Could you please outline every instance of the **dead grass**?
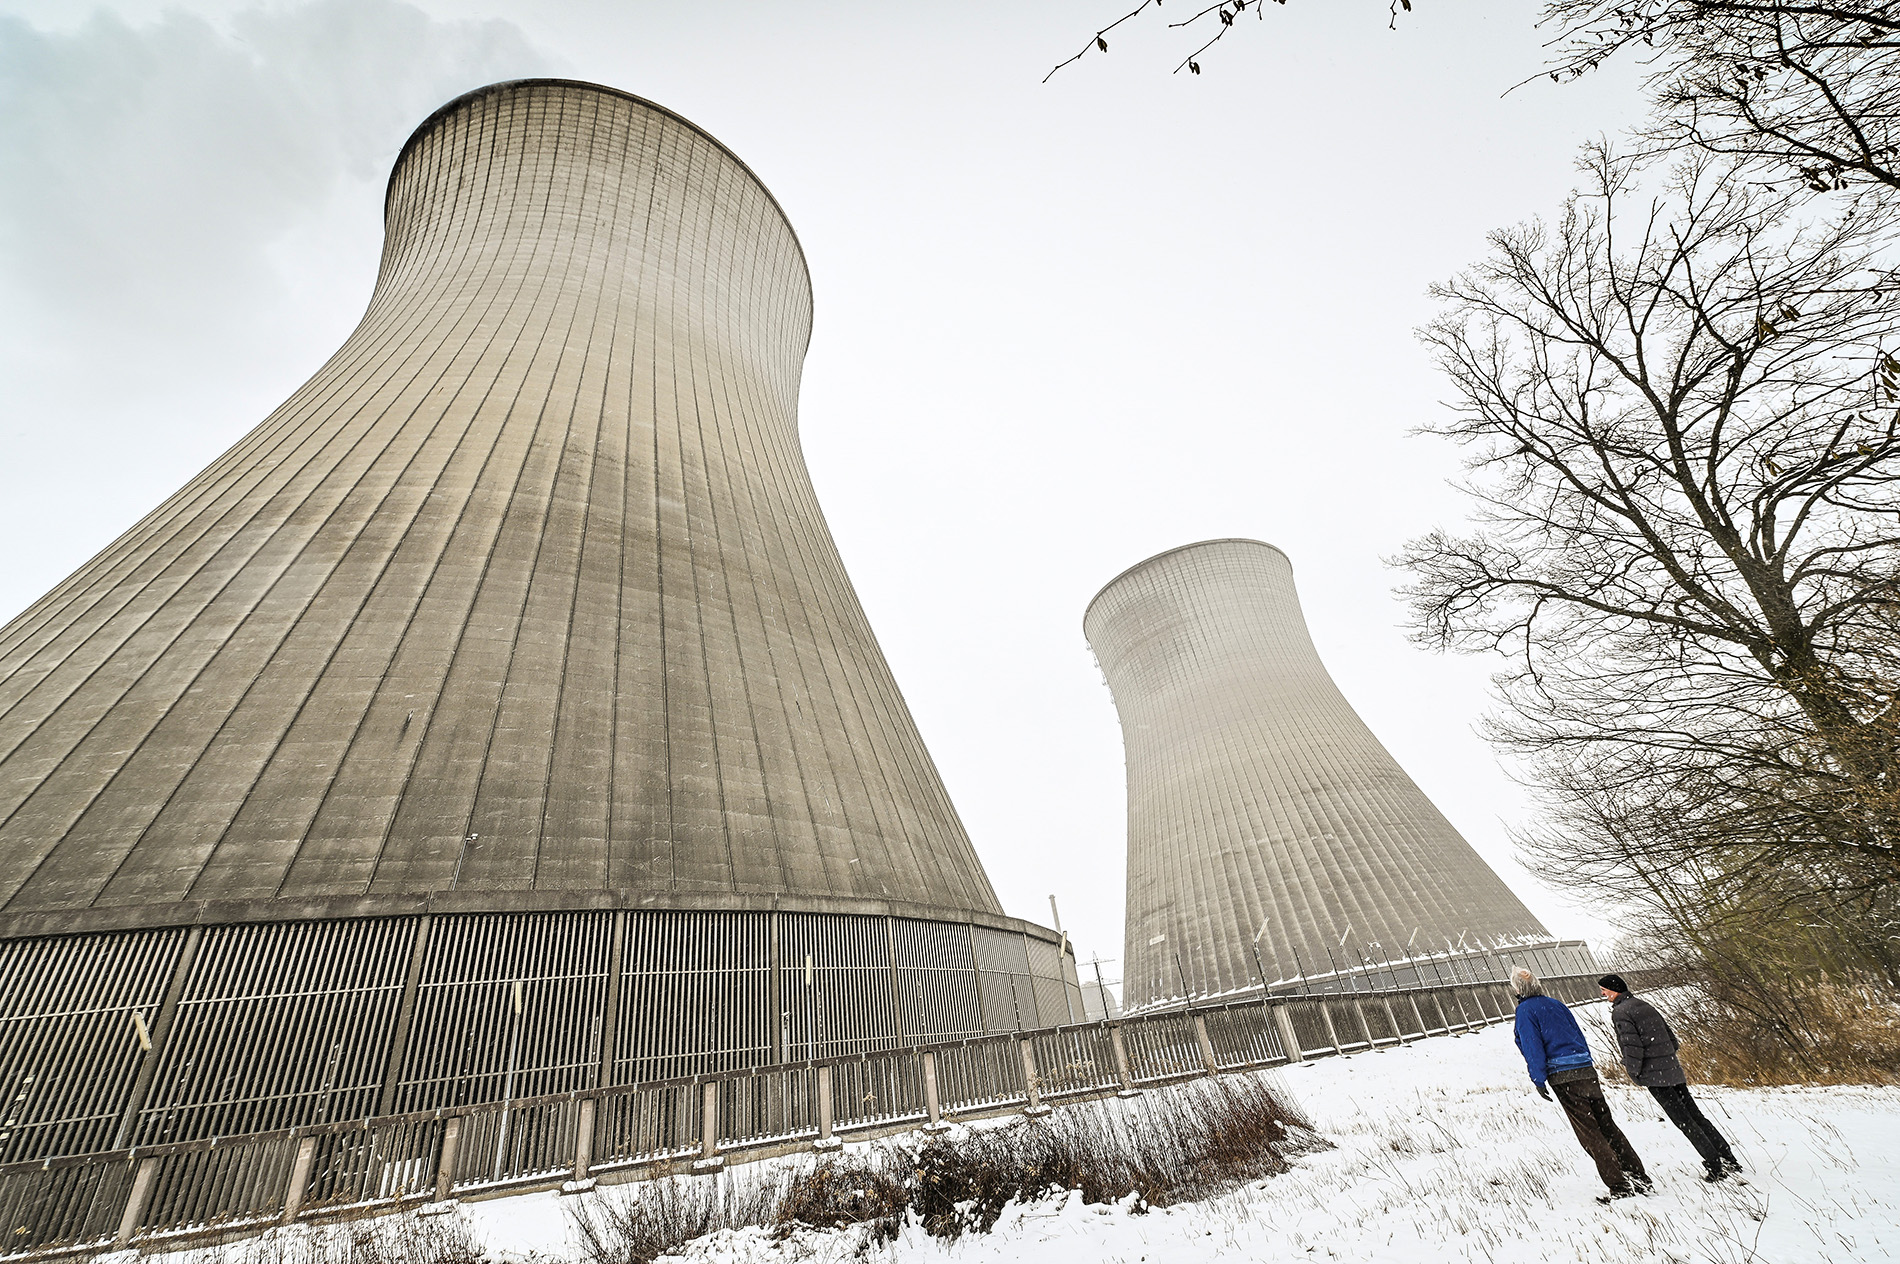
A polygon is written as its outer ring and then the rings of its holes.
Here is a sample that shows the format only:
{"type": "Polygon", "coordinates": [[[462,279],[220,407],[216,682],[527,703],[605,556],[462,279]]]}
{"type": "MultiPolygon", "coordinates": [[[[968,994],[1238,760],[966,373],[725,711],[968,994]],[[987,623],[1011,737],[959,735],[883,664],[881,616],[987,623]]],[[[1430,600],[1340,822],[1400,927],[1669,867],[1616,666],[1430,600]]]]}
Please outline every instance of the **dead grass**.
{"type": "Polygon", "coordinates": [[[579,1256],[591,1264],[650,1264],[661,1256],[675,1253],[688,1242],[724,1229],[736,1229],[771,1223],[792,1182],[790,1174],[770,1165],[703,1176],[665,1175],[646,1182],[603,1189],[597,1195],[573,1200],[567,1209],[579,1256]]]}
{"type": "Polygon", "coordinates": [[[489,1264],[489,1258],[461,1216],[420,1217],[412,1214],[374,1214],[366,1212],[339,1220],[271,1232],[260,1236],[189,1252],[188,1264],[489,1264]]]}
{"type": "Polygon", "coordinates": [[[1131,1101],[1093,1101],[1064,1106],[1041,1118],[970,1129],[925,1141],[907,1136],[796,1168],[785,1164],[738,1169],[711,1177],[674,1177],[605,1189],[568,1209],[577,1245],[586,1264],[647,1264],[708,1233],[761,1226],[784,1237],[800,1229],[856,1229],[861,1252],[892,1238],[910,1217],[941,1239],[990,1230],[1006,1206],[1063,1190],[1078,1190],[1086,1203],[1133,1200],[1138,1208],[1201,1199],[1286,1170],[1289,1155],[1325,1147],[1271,1072],[1192,1082],[1142,1095],[1131,1101]]]}
{"type": "Polygon", "coordinates": [[[1683,1045],[1679,1055],[1692,1082],[1745,1087],[1804,1084],[1900,1084],[1900,1010],[1873,989],[1821,983],[1789,991],[1789,1009],[1799,1011],[1800,1042],[1772,1038],[1759,1018],[1694,989],[1685,989],[1682,1007],[1683,1045]]]}
{"type": "Polygon", "coordinates": [[[988,1232],[1009,1202],[1027,1200],[1053,1190],[1077,1190],[1086,1204],[1114,1202],[1134,1196],[1137,1207],[1198,1200],[1287,1169],[1287,1156],[1322,1144],[1272,1076],[1256,1075],[1196,1081],[1127,1103],[1095,1102],[1077,1104],[1039,1120],[1025,1120],[1010,1127],[938,1140],[919,1150],[911,1208],[932,1235],[955,1238],[968,1231],[988,1232]]]}
{"type": "Polygon", "coordinates": [[[773,1218],[776,1234],[782,1238],[799,1228],[838,1229],[867,1224],[867,1241],[872,1243],[890,1241],[901,1227],[912,1193],[900,1174],[902,1165],[892,1162],[888,1154],[880,1160],[868,1160],[854,1156],[839,1156],[794,1176],[780,1199],[773,1218]]]}
{"type": "MultiPolygon", "coordinates": [[[[1900,1084],[1900,1010],[1882,993],[1870,987],[1823,982],[1789,988],[1780,1000],[1783,1013],[1766,1015],[1737,1004],[1692,980],[1643,996],[1665,1014],[1682,1044],[1678,1054],[1690,1083],[1744,1088],[1801,1085],[1900,1084]]],[[[1591,1034],[1600,1073],[1611,1082],[1630,1083],[1621,1064],[1607,1006],[1591,1034]]]]}

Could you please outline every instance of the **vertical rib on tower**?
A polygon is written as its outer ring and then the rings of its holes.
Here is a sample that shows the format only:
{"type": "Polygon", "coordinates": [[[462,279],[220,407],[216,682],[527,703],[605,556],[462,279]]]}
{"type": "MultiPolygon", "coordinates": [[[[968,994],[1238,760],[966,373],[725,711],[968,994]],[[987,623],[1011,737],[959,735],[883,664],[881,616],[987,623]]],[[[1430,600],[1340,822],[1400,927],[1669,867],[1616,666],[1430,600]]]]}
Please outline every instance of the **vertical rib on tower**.
{"type": "Polygon", "coordinates": [[[1396,957],[1548,940],[1547,932],[1406,775],[1350,707],[1322,666],[1305,626],[1285,554],[1250,540],[1216,540],[1173,549],[1132,567],[1101,590],[1088,609],[1083,626],[1113,694],[1125,738],[1128,798],[1128,872],[1124,999],[1131,1008],[1192,993],[1216,994],[1396,957]]]}

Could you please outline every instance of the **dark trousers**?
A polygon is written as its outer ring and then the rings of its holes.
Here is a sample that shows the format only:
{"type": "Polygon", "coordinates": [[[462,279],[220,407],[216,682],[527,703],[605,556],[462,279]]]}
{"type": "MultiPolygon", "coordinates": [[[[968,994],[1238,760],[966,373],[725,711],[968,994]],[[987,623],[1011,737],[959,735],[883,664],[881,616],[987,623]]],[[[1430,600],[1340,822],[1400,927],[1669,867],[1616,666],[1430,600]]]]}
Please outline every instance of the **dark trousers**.
{"type": "Polygon", "coordinates": [[[1593,1069],[1584,1069],[1556,1073],[1549,1079],[1549,1085],[1570,1122],[1579,1142],[1595,1163],[1601,1179],[1612,1192],[1622,1192],[1633,1182],[1645,1186],[1650,1182],[1641,1161],[1613,1119],[1599,1079],[1593,1069]]]}
{"type": "Polygon", "coordinates": [[[1650,1086],[1649,1091],[1673,1123],[1691,1142],[1707,1167],[1713,1170],[1723,1163],[1738,1165],[1728,1143],[1715,1126],[1700,1110],[1686,1085],[1650,1086]]]}

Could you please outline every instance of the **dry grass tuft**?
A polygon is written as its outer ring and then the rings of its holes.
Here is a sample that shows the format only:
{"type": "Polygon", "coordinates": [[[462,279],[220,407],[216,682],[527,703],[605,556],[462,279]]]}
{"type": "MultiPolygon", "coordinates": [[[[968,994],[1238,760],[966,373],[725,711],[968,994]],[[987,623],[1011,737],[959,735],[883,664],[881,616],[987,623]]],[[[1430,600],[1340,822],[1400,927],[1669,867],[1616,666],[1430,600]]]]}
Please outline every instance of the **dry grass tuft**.
{"type": "Polygon", "coordinates": [[[1137,1208],[1200,1199],[1288,1169],[1287,1156],[1323,1145],[1269,1074],[1188,1083],[1129,1103],[1095,1102],[1077,1104],[1039,1120],[1026,1120],[1008,1127],[933,1141],[918,1151],[911,1207],[928,1233],[947,1238],[990,1230],[1005,1206],[1056,1190],[1077,1190],[1085,1203],[1114,1202],[1133,1197],[1137,1208]]]}
{"type": "MultiPolygon", "coordinates": [[[[1827,982],[1790,986],[1767,1013],[1751,998],[1743,1005],[1693,980],[1643,996],[1665,1014],[1681,1041],[1679,1056],[1690,1083],[1744,1088],[1799,1085],[1900,1084],[1900,1008],[1876,988],[1827,982]]],[[[1606,1005],[1598,1031],[1591,1032],[1600,1072],[1607,1081],[1627,1083],[1606,1005]]]]}
{"type": "Polygon", "coordinates": [[[687,1243],[715,1232],[771,1223],[785,1191],[787,1176],[773,1167],[723,1172],[710,1176],[663,1176],[637,1185],[617,1186],[573,1202],[568,1208],[570,1225],[580,1257],[592,1264],[650,1264],[661,1256],[676,1253],[687,1243]]]}
{"type": "Polygon", "coordinates": [[[1692,1082],[1744,1087],[1805,1084],[1900,1084],[1900,1012],[1890,999],[1869,988],[1823,983],[1790,989],[1787,999],[1791,1013],[1798,1013],[1800,1043],[1774,1038],[1757,1017],[1698,990],[1686,990],[1678,1009],[1682,1016],[1682,1047],[1679,1056],[1692,1082]]]}
{"type": "Polygon", "coordinates": [[[1203,1198],[1288,1169],[1288,1156],[1325,1146],[1270,1072],[1193,1082],[1145,1094],[1131,1101],[1098,1101],[1069,1104],[1042,1118],[967,1130],[921,1143],[905,1137],[796,1168],[786,1165],[739,1169],[711,1177],[674,1177],[607,1189],[569,1208],[577,1244],[587,1264],[647,1264],[692,1240],[721,1230],[765,1226],[782,1238],[800,1229],[858,1229],[860,1251],[893,1239],[910,1216],[941,1239],[991,1230],[1006,1206],[1060,1190],[1078,1190],[1085,1202],[1102,1203],[1134,1198],[1136,1208],[1203,1198]]]}
{"type": "Polygon", "coordinates": [[[408,1214],[389,1215],[366,1212],[335,1221],[271,1232],[260,1236],[187,1253],[188,1264],[489,1264],[489,1258],[461,1216],[421,1217],[408,1214]]]}
{"type": "Polygon", "coordinates": [[[842,1155],[794,1176],[779,1201],[773,1218],[777,1235],[784,1238],[797,1228],[836,1229],[859,1225],[871,1225],[870,1237],[876,1242],[893,1239],[901,1226],[909,1201],[909,1189],[889,1162],[874,1162],[842,1155]]]}

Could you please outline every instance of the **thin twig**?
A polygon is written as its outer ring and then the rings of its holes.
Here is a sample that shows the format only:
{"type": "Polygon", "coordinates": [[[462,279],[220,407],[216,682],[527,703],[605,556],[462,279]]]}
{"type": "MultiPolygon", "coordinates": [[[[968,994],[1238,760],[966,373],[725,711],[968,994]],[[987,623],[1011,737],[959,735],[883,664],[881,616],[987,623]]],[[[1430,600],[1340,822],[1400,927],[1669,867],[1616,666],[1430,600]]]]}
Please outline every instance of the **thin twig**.
{"type": "Polygon", "coordinates": [[[1046,84],[1055,73],[1078,60],[1092,50],[1107,51],[1105,35],[1122,24],[1136,17],[1152,4],[1159,8],[1161,0],[1142,0],[1141,4],[1127,14],[1097,31],[1094,37],[1076,54],[1055,66],[1045,77],[1042,82],[1046,84]]]}

